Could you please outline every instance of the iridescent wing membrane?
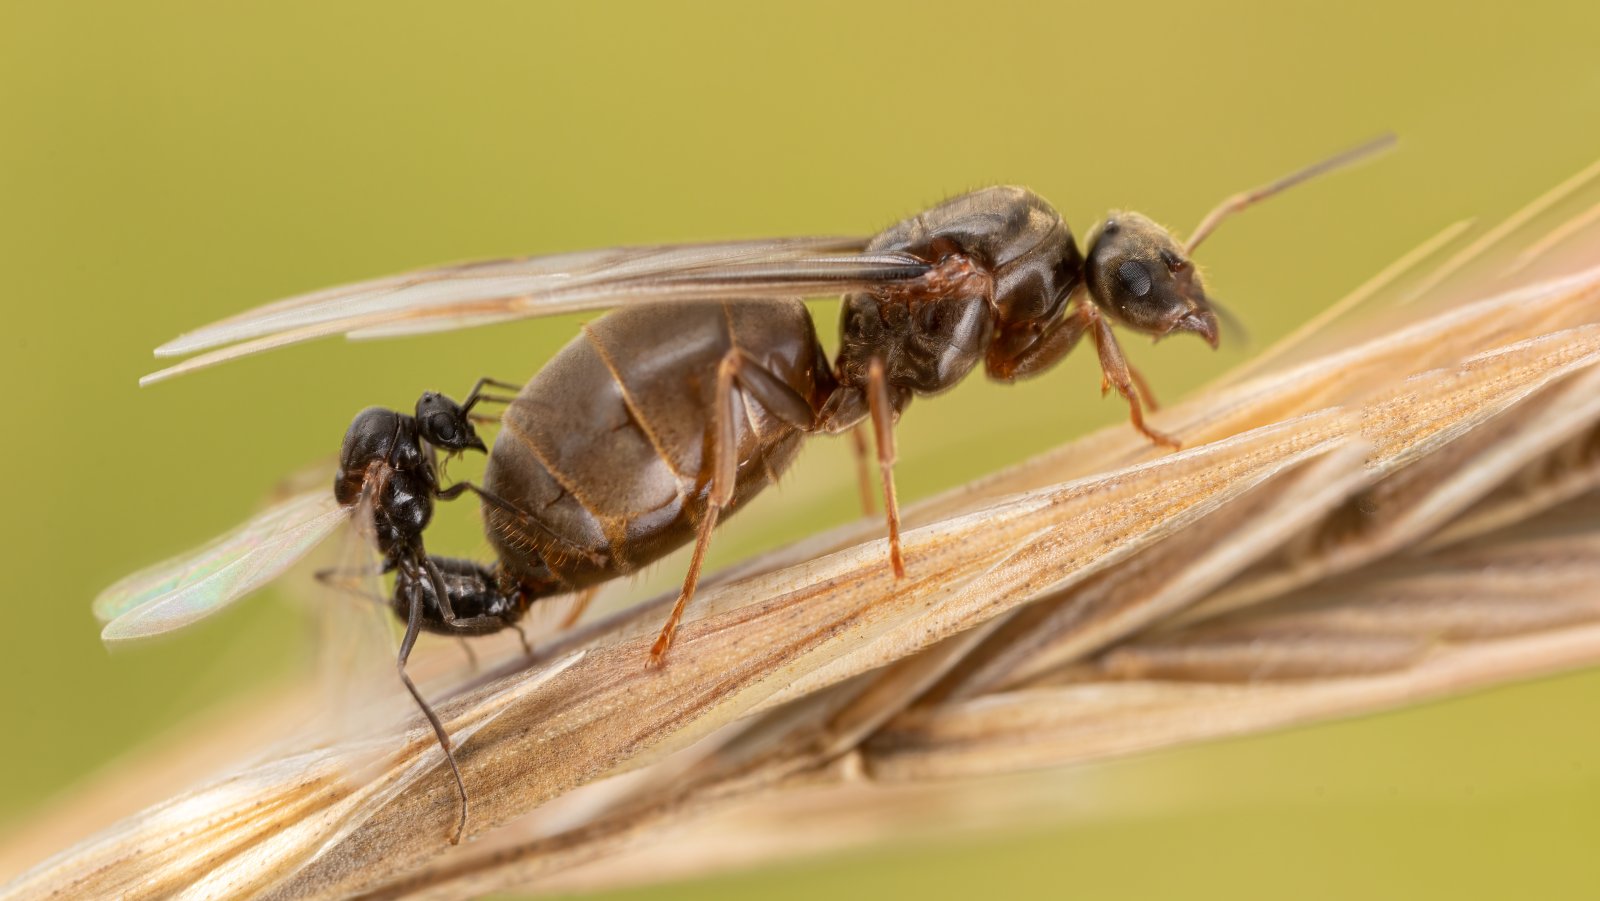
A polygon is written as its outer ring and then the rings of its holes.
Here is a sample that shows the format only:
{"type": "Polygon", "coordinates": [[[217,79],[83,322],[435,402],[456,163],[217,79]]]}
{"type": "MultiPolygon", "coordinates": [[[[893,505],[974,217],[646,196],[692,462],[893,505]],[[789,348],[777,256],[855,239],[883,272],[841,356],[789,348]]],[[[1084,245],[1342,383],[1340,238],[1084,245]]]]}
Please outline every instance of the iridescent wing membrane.
{"type": "Polygon", "coordinates": [[[383,564],[374,527],[375,490],[365,490],[351,509],[348,526],[334,542],[332,566],[322,571],[310,597],[319,634],[317,647],[322,723],[317,732],[343,745],[385,737],[414,709],[401,683],[392,676],[398,649],[389,597],[382,580],[383,564]]]}
{"type": "Polygon", "coordinates": [[[456,264],[318,291],[269,304],[188,333],[156,349],[157,356],[199,355],[143,378],[144,384],[254,353],[334,334],[360,338],[422,333],[642,302],[695,299],[832,296],[914,280],[930,272],[930,264],[904,253],[866,253],[867,239],[803,237],[741,242],[608,249],[546,256],[456,264]]]}
{"type": "Polygon", "coordinates": [[[350,510],[339,505],[330,491],[322,490],[293,496],[201,548],[132,574],[104,590],[92,604],[96,618],[106,623],[101,636],[107,642],[142,638],[178,629],[214,613],[273,580],[317,546],[350,517],[350,510]]]}

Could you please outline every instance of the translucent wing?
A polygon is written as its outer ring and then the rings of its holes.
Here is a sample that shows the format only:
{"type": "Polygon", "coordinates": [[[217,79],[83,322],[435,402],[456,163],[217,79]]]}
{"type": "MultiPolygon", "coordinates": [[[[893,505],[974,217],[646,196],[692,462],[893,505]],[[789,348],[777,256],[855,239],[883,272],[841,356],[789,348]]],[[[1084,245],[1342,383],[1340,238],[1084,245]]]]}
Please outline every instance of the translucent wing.
{"type": "Polygon", "coordinates": [[[335,501],[331,492],[325,489],[289,498],[197,551],[169,560],[124,578],[101,593],[93,603],[94,614],[106,624],[101,637],[107,642],[147,637],[183,627],[215,612],[273,580],[310,551],[348,518],[349,512],[335,501]]]}
{"type": "Polygon", "coordinates": [[[330,567],[321,571],[308,596],[312,618],[319,626],[318,665],[326,723],[322,733],[341,744],[375,740],[395,734],[416,710],[394,672],[398,648],[383,574],[383,562],[374,530],[373,507],[374,491],[364,490],[339,538],[329,542],[336,554],[330,567]]]}
{"type": "Polygon", "coordinates": [[[279,301],[193,331],[157,348],[158,357],[205,353],[143,378],[143,384],[271,348],[336,334],[371,337],[438,331],[637,302],[728,297],[785,297],[835,295],[915,279],[931,271],[929,264],[904,253],[865,253],[866,239],[806,237],[743,242],[608,249],[558,255],[457,264],[328,289],[279,301]]]}

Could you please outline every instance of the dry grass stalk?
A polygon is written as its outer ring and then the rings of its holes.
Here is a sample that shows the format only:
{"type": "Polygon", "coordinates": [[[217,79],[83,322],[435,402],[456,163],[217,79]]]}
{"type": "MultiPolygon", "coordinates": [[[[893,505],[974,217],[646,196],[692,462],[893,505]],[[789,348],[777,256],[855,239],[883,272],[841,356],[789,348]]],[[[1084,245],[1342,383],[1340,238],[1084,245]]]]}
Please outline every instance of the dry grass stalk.
{"type": "Polygon", "coordinates": [[[1163,457],[1118,427],[913,509],[904,541],[910,579],[895,583],[867,526],[853,526],[741,567],[704,592],[664,671],[643,668],[653,604],[585,630],[525,667],[470,687],[442,705],[473,800],[472,843],[450,849],[455,791],[421,728],[377,767],[360,767],[370,748],[324,747],[274,759],[144,812],[10,884],[6,897],[460,897],[543,881],[599,858],[625,873],[628,850],[697,814],[765,798],[776,811],[811,787],[861,780],[904,783],[1065,763],[1356,712],[1600,660],[1600,613],[1592,596],[1600,530],[1556,518],[1552,506],[1594,488],[1600,403],[1600,269],[1503,294],[1278,374],[1204,393],[1163,416],[1193,449],[1163,457]],[[1501,576],[1494,585],[1472,577],[1490,563],[1501,576]]]}

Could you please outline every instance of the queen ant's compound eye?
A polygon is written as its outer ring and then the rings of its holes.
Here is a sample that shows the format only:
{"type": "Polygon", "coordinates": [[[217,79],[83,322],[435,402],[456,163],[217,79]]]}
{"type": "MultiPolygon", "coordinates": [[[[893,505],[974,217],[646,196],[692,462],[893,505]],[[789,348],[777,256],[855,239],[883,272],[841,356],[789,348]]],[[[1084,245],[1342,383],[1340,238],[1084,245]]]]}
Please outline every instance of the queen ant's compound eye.
{"type": "Polygon", "coordinates": [[[1136,260],[1127,260],[1116,269],[1118,279],[1127,292],[1136,297],[1142,297],[1148,294],[1152,287],[1152,278],[1144,265],[1136,260]]]}

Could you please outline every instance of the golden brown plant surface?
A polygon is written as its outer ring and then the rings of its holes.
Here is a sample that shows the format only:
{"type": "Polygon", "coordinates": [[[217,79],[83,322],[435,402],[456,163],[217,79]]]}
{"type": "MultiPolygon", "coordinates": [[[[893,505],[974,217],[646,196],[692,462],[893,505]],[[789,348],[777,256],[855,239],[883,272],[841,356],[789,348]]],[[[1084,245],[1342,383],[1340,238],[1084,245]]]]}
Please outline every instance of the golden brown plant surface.
{"type": "MultiPolygon", "coordinates": [[[[507,887],[573,888],[650,878],[668,848],[680,869],[711,869],[731,862],[694,846],[695,824],[735,815],[748,835],[783,832],[795,806],[835,804],[856,811],[855,842],[961,798],[961,777],[1027,771],[1381,708],[1600,661],[1600,525],[1591,499],[1600,471],[1600,270],[1506,292],[1310,362],[1196,396],[1161,419],[1190,449],[1160,455],[1123,427],[1106,431],[913,509],[904,538],[909,579],[893,580],[872,523],[858,524],[741,566],[703,591],[665,669],[642,666],[662,600],[586,628],[527,663],[464,688],[442,706],[473,802],[469,843],[448,846],[456,814],[454,789],[428,734],[415,727],[404,744],[311,746],[263,761],[134,816],[10,885],[6,897],[465,897],[507,887]]],[[[802,834],[757,856],[846,840],[802,834]]]]}

